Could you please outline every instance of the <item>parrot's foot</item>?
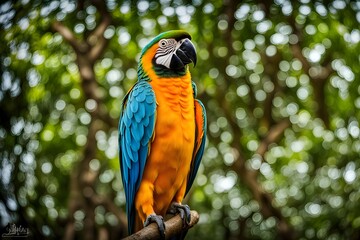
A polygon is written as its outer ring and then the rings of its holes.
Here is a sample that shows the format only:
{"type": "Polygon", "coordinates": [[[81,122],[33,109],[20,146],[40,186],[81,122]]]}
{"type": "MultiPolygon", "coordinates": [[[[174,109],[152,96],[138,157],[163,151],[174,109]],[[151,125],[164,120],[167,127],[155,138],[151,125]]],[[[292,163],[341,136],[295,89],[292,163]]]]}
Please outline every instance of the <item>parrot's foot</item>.
{"type": "Polygon", "coordinates": [[[144,228],[152,223],[156,223],[158,226],[159,231],[160,233],[161,239],[165,239],[165,226],[164,221],[162,216],[154,214],[150,214],[146,219],[144,223],[144,228]]]}
{"type": "Polygon", "coordinates": [[[183,225],[184,227],[189,225],[191,220],[191,215],[190,208],[188,205],[184,205],[174,202],[171,205],[170,210],[169,208],[169,213],[174,214],[179,213],[181,218],[183,221],[183,225]]]}

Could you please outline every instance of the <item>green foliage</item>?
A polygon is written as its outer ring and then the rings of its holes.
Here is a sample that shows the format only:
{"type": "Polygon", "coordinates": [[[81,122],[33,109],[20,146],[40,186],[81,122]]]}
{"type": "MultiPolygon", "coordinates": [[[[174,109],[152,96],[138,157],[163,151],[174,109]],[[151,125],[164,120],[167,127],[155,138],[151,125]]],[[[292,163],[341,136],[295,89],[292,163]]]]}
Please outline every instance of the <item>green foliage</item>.
{"type": "MultiPolygon", "coordinates": [[[[284,223],[291,228],[299,239],[357,239],[360,235],[360,160],[359,95],[360,57],[359,2],[338,0],[321,2],[303,1],[261,1],[241,3],[234,1],[195,1],[140,1],[136,3],[108,1],[107,5],[112,17],[112,22],[103,35],[110,41],[102,56],[93,67],[99,86],[96,93],[103,103],[102,110],[116,123],[120,114],[121,99],[137,79],[137,62],[141,50],[151,38],[164,31],[181,28],[189,31],[198,50],[198,65],[190,70],[198,88],[198,97],[206,104],[208,119],[208,142],[200,170],[187,200],[191,208],[200,212],[200,221],[188,234],[188,239],[276,239],[282,236],[280,225],[284,223]],[[256,198],[256,194],[270,195],[270,205],[256,198]]],[[[87,142],[95,102],[84,95],[76,54],[62,36],[50,27],[53,22],[60,21],[75,33],[76,38],[84,40],[102,19],[97,9],[86,1],[82,9],[71,1],[50,1],[44,6],[35,1],[10,2],[0,4],[1,72],[0,97],[1,227],[13,222],[27,226],[35,237],[58,238],[63,236],[67,221],[75,218],[75,230],[82,231],[84,211],[79,210],[69,217],[70,187],[79,180],[72,178],[72,173],[78,170],[87,142]]],[[[125,199],[121,184],[117,152],[117,125],[100,120],[96,125],[96,157],[88,163],[91,170],[99,173],[94,188],[98,195],[108,196],[116,205],[119,212],[124,213],[125,199]]],[[[105,227],[109,229],[120,226],[115,214],[100,205],[94,209],[96,228],[105,227]]]]}

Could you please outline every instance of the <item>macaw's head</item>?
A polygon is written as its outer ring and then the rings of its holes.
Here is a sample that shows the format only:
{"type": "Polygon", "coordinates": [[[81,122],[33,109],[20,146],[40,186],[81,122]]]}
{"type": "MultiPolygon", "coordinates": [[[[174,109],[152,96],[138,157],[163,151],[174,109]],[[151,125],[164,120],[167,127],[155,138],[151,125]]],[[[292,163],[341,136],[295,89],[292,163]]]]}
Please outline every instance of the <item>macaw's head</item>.
{"type": "Polygon", "coordinates": [[[180,30],[174,30],[162,33],[161,33],[143,48],[140,59],[139,67],[148,75],[149,71],[154,71],[158,75],[184,75],[187,69],[186,66],[191,62],[196,66],[196,51],[194,46],[191,40],[191,36],[187,32],[180,30]]]}

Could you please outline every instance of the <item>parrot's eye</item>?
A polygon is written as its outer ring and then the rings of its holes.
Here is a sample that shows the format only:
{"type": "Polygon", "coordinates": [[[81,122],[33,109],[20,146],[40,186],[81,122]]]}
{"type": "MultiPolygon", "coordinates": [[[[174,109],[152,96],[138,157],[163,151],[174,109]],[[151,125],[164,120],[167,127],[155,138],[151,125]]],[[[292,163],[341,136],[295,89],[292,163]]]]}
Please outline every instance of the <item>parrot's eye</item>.
{"type": "Polygon", "coordinates": [[[167,44],[167,40],[166,39],[162,39],[161,41],[160,39],[159,46],[161,47],[165,47],[167,44]]]}

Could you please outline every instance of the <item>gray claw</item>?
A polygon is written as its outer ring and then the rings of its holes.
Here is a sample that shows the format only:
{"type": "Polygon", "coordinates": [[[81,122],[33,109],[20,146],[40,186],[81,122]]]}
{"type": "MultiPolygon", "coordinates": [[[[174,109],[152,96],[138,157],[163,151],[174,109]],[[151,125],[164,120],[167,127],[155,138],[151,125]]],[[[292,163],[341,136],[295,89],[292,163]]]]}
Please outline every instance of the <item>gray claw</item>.
{"type": "Polygon", "coordinates": [[[181,218],[183,221],[183,225],[184,227],[190,224],[191,219],[191,215],[190,208],[188,205],[184,205],[177,203],[173,203],[171,206],[170,212],[173,213],[179,212],[181,218]]]}
{"type": "Polygon", "coordinates": [[[153,214],[150,214],[146,219],[144,223],[144,228],[152,223],[156,223],[158,226],[159,231],[160,233],[161,239],[165,239],[165,226],[164,221],[162,216],[153,214]]]}

